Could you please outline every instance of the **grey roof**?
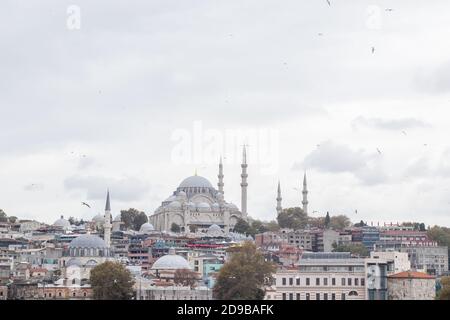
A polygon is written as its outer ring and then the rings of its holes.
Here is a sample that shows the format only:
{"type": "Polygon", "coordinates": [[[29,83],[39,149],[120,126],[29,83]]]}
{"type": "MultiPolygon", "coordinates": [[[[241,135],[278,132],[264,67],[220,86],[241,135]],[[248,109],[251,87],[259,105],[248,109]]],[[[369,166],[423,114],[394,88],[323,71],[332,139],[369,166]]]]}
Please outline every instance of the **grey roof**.
{"type": "Polygon", "coordinates": [[[193,176],[191,176],[185,179],[180,183],[179,188],[202,187],[211,188],[213,188],[212,184],[205,178],[197,175],[195,175],[193,176]]]}
{"type": "Polygon", "coordinates": [[[70,248],[107,248],[107,246],[104,240],[99,237],[95,235],[88,234],[84,234],[79,236],[71,241],[69,245],[70,248]]]}

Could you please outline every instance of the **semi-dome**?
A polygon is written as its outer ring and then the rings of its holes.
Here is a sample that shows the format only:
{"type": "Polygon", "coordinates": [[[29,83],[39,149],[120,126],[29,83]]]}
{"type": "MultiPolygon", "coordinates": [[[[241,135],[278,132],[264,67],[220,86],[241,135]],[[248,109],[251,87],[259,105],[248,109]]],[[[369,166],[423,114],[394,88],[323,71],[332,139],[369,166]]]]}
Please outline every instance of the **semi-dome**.
{"type": "Polygon", "coordinates": [[[178,201],[172,201],[168,206],[171,208],[181,208],[181,203],[178,201]]]}
{"type": "Polygon", "coordinates": [[[92,220],[93,222],[98,223],[104,223],[105,220],[103,215],[99,214],[95,216],[94,216],[92,220]]]}
{"type": "Polygon", "coordinates": [[[169,251],[169,254],[163,256],[156,260],[151,269],[154,270],[168,270],[187,269],[191,269],[191,268],[187,260],[181,256],[177,255],[176,255],[175,251],[172,247],[169,251]]]}
{"type": "Polygon", "coordinates": [[[166,202],[170,202],[176,200],[176,196],[174,195],[172,195],[165,200],[163,201],[166,202]]]}
{"type": "Polygon", "coordinates": [[[139,231],[142,233],[153,231],[154,231],[154,226],[150,223],[146,223],[142,224],[139,231]]]}
{"type": "Polygon", "coordinates": [[[69,245],[69,248],[107,248],[105,241],[101,238],[95,235],[89,234],[85,234],[79,236],[71,241],[69,245]]]}
{"type": "Polygon", "coordinates": [[[56,220],[53,224],[53,226],[58,227],[65,228],[69,228],[71,224],[70,223],[68,220],[64,219],[63,215],[62,217],[61,215],[60,219],[56,220]]]}
{"type": "Polygon", "coordinates": [[[205,178],[197,175],[195,175],[189,177],[185,179],[180,183],[179,188],[193,188],[197,187],[204,188],[213,188],[212,184],[205,178]]]}

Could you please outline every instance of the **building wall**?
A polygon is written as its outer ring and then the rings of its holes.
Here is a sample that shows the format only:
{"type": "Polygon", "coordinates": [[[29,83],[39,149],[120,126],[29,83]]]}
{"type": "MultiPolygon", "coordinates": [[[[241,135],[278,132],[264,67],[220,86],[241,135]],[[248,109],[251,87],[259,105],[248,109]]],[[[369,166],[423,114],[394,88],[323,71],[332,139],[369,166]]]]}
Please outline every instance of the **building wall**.
{"type": "Polygon", "coordinates": [[[7,300],[8,296],[8,290],[7,286],[0,286],[0,300],[7,300]]]}
{"type": "Polygon", "coordinates": [[[389,300],[434,300],[436,295],[435,286],[435,279],[416,279],[412,278],[406,279],[388,278],[388,294],[389,300]]]}

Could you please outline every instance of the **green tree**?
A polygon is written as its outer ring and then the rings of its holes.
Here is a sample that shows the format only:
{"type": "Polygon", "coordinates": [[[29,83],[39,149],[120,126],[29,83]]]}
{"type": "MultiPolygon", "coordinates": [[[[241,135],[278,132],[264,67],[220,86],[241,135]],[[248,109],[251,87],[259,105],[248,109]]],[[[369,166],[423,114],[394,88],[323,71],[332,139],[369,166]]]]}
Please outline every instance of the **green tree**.
{"type": "Polygon", "coordinates": [[[148,218],[146,214],[144,212],[140,212],[140,213],[136,215],[133,221],[133,226],[134,230],[140,230],[140,228],[143,224],[148,222],[148,218]]]}
{"type": "Polygon", "coordinates": [[[17,217],[13,216],[9,216],[8,218],[8,222],[13,224],[14,222],[15,224],[18,219],[17,217]]]}
{"type": "Polygon", "coordinates": [[[325,228],[329,228],[330,226],[331,219],[329,213],[330,212],[327,212],[324,223],[325,224],[325,228]]]}
{"type": "Polygon", "coordinates": [[[339,215],[335,216],[332,216],[330,220],[330,226],[332,229],[339,230],[343,230],[351,226],[351,222],[349,218],[347,216],[343,215],[339,215]]]}
{"type": "Polygon", "coordinates": [[[131,273],[121,264],[117,262],[112,262],[108,261],[98,265],[91,270],[90,277],[91,286],[93,290],[93,298],[97,300],[130,300],[133,296],[133,286],[134,282],[131,273]]]}
{"type": "Polygon", "coordinates": [[[249,231],[250,230],[250,226],[248,222],[241,218],[240,217],[234,227],[234,232],[245,234],[247,234],[249,231]]]}
{"type": "Polygon", "coordinates": [[[369,250],[361,243],[353,243],[345,245],[343,244],[339,244],[333,243],[333,252],[349,252],[353,255],[356,255],[362,257],[368,257],[369,255],[369,250]]]}
{"type": "Polygon", "coordinates": [[[267,223],[266,227],[268,230],[269,231],[275,232],[280,230],[280,226],[278,225],[277,221],[271,221],[267,223]]]}
{"type": "Polygon", "coordinates": [[[357,227],[363,227],[368,225],[362,220],[360,222],[355,224],[354,226],[357,227]]]}
{"type": "Polygon", "coordinates": [[[266,261],[263,255],[252,242],[245,242],[242,246],[231,249],[233,252],[230,259],[223,265],[219,272],[216,283],[213,289],[214,298],[221,300],[263,300],[265,293],[265,286],[271,284],[273,280],[272,275],[276,271],[276,267],[271,263],[266,261]]]}
{"type": "Polygon", "coordinates": [[[171,232],[178,233],[182,230],[181,229],[179,225],[175,223],[172,223],[171,226],[171,232]]]}
{"type": "Polygon", "coordinates": [[[0,222],[6,222],[8,221],[6,213],[1,209],[0,210],[0,222]]]}
{"type": "Polygon", "coordinates": [[[278,223],[281,228],[291,228],[295,230],[305,228],[308,223],[308,217],[306,213],[299,207],[295,207],[293,208],[289,208],[283,209],[281,213],[278,215],[277,219],[278,223]]]}
{"type": "Polygon", "coordinates": [[[437,295],[437,299],[442,300],[450,300],[450,277],[448,276],[444,277],[442,277],[440,282],[441,288],[438,293],[437,295]]]}
{"type": "Polygon", "coordinates": [[[195,225],[189,225],[189,229],[191,233],[196,233],[198,229],[199,228],[195,225]]]}

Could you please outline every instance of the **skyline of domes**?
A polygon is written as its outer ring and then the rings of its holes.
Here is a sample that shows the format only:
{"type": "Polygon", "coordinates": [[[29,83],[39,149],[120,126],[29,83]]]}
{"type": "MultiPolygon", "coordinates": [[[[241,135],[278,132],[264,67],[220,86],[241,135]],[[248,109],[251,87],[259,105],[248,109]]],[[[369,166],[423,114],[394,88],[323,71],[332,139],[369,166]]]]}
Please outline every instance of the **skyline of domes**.
{"type": "Polygon", "coordinates": [[[196,175],[185,178],[182,182],[181,182],[178,188],[214,188],[209,180],[204,177],[196,175]]]}

